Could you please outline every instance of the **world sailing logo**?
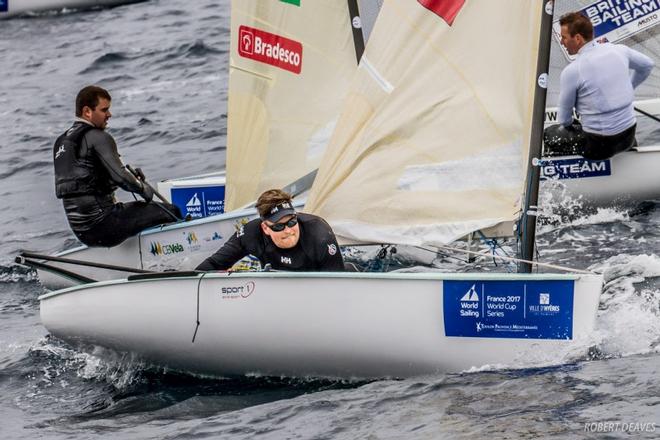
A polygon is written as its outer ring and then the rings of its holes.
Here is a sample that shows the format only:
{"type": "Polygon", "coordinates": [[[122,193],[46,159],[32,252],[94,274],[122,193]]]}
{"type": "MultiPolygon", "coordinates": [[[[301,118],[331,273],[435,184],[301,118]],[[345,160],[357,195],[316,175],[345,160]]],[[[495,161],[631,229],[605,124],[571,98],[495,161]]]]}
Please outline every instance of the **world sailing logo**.
{"type": "Polygon", "coordinates": [[[239,32],[238,51],[240,56],[251,59],[283,69],[298,74],[302,71],[302,54],[303,48],[301,43],[281,36],[263,31],[255,28],[244,26],[239,26],[239,32]]]}
{"type": "Polygon", "coordinates": [[[200,218],[204,217],[204,215],[202,203],[199,198],[197,193],[195,192],[191,198],[186,204],[186,214],[190,215],[194,218],[200,218]]]}
{"type": "Polygon", "coordinates": [[[420,4],[440,17],[450,26],[453,24],[454,20],[464,5],[465,0],[417,0],[420,4]]]}
{"type": "Polygon", "coordinates": [[[480,317],[479,308],[479,296],[476,290],[476,284],[473,284],[469,290],[460,298],[460,313],[459,311],[461,317],[469,317],[478,318],[480,317]]]}
{"type": "Polygon", "coordinates": [[[475,288],[476,286],[474,283],[472,286],[465,294],[460,300],[461,301],[471,301],[469,302],[479,301],[479,297],[477,293],[475,288]]]}
{"type": "Polygon", "coordinates": [[[193,197],[187,202],[186,207],[189,208],[197,208],[201,207],[201,202],[198,197],[197,193],[194,193],[193,197]]]}

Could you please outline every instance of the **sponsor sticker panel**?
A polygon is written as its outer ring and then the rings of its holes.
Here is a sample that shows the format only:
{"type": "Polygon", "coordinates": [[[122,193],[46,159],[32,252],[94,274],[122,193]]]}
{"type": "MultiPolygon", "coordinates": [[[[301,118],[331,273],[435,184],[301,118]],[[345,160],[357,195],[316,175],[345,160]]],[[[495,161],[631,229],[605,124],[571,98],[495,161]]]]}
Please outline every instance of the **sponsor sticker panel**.
{"type": "Polygon", "coordinates": [[[185,252],[185,248],[181,243],[175,242],[171,243],[156,241],[150,242],[149,251],[152,255],[157,256],[166,256],[185,252]]]}
{"type": "Polygon", "coordinates": [[[144,269],[159,270],[173,269],[180,270],[191,270],[214,252],[230,237],[246,223],[256,217],[256,213],[251,216],[224,218],[220,216],[216,220],[197,224],[193,222],[187,223],[187,227],[167,227],[158,231],[140,235],[141,262],[144,269]]]}
{"type": "Polygon", "coordinates": [[[610,160],[598,160],[594,161],[581,158],[571,158],[569,159],[545,159],[540,161],[541,175],[541,180],[557,179],[559,180],[584,178],[604,176],[610,176],[612,172],[610,160]]]}
{"type": "Polygon", "coordinates": [[[300,74],[302,69],[303,57],[303,47],[301,43],[282,36],[251,27],[243,25],[239,27],[238,52],[240,56],[246,58],[277,67],[296,74],[300,74]]]}
{"type": "Polygon", "coordinates": [[[223,300],[227,300],[246,299],[255,292],[256,287],[256,283],[252,281],[247,282],[230,286],[224,286],[220,288],[220,296],[223,300]]]}
{"type": "MultiPolygon", "coordinates": [[[[594,26],[594,38],[599,41],[615,43],[660,24],[660,2],[656,0],[597,0],[578,11],[589,18],[594,26]]],[[[557,41],[561,41],[561,28],[558,18],[553,24],[553,34],[557,41]]],[[[564,47],[560,44],[565,57],[570,60],[575,60],[575,55],[569,55],[564,47]]]]}
{"type": "Polygon", "coordinates": [[[573,313],[574,281],[570,280],[526,281],[461,281],[445,280],[443,284],[443,312],[446,336],[490,338],[545,339],[572,339],[573,313]]]}
{"type": "Polygon", "coordinates": [[[193,218],[200,218],[224,213],[225,186],[210,186],[208,187],[182,188],[172,188],[171,193],[172,203],[178,207],[184,216],[189,215],[193,218]]]}

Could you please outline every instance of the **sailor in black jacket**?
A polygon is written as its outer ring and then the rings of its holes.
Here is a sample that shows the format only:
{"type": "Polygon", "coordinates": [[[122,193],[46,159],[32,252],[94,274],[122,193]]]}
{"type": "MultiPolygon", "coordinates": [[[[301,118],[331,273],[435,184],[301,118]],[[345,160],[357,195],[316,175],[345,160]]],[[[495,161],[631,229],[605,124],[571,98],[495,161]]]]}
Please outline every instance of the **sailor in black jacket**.
{"type": "Polygon", "coordinates": [[[196,269],[204,271],[229,269],[239,260],[248,255],[256,256],[264,267],[268,263],[273,269],[293,271],[344,271],[344,265],[337,241],[331,227],[322,218],[309,214],[297,213],[291,203],[291,196],[280,190],[269,190],[262,194],[257,202],[257,207],[261,218],[250,221],[238,231],[214,254],[201,263],[196,269]]]}
{"type": "Polygon", "coordinates": [[[74,234],[86,245],[111,247],[119,244],[127,238],[149,227],[174,221],[174,216],[181,217],[180,211],[174,205],[152,202],[153,190],[127,170],[120,158],[114,139],[104,130],[111,115],[110,108],[111,97],[107,91],[97,86],[87,86],[80,91],[76,99],[76,119],[73,125],[55,141],[53,152],[56,196],[62,200],[68,221],[74,234]],[[118,187],[130,192],[139,194],[146,200],[127,203],[116,202],[114,193],[118,187]]]}

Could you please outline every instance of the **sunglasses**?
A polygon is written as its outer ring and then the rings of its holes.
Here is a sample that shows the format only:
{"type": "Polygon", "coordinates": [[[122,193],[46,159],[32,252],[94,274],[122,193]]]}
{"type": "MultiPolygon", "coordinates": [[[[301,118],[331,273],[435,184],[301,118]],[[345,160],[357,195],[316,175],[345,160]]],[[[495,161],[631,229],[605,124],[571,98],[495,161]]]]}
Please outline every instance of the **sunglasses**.
{"type": "Polygon", "coordinates": [[[275,223],[271,225],[267,224],[266,224],[271,230],[275,232],[279,232],[283,231],[286,227],[291,228],[293,228],[298,222],[297,217],[294,216],[286,222],[284,223],[275,223]]]}

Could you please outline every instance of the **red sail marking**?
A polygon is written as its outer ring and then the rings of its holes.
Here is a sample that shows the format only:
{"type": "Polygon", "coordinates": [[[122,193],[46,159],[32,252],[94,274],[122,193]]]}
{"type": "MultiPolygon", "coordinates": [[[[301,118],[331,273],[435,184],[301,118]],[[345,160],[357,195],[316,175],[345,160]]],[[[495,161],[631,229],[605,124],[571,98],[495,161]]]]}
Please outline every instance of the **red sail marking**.
{"type": "Polygon", "coordinates": [[[464,5],[465,0],[417,0],[420,4],[440,17],[451,26],[454,20],[464,5]]]}

